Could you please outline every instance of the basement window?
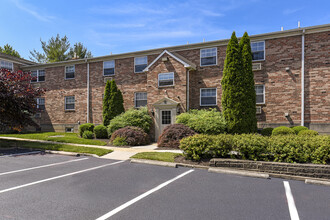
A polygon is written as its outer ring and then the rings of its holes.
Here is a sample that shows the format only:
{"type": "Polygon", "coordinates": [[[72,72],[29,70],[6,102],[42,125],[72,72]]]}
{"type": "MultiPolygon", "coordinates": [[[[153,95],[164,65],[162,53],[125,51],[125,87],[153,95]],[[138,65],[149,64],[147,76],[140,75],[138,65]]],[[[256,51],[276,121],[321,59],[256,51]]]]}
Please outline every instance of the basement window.
{"type": "Polygon", "coordinates": [[[66,127],[65,130],[66,133],[73,133],[74,132],[74,128],[72,127],[66,127]]]}

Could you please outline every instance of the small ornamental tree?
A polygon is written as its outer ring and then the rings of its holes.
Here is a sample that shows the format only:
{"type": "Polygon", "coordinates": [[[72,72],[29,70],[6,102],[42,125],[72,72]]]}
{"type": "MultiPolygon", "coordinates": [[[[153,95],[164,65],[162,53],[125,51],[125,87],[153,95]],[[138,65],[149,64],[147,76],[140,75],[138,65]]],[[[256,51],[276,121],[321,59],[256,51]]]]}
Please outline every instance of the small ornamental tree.
{"type": "Polygon", "coordinates": [[[243,85],[245,81],[242,72],[242,57],[240,49],[237,38],[234,31],[233,33],[227,47],[223,73],[223,77],[221,82],[222,88],[222,108],[225,119],[227,123],[227,128],[230,133],[243,133],[242,128],[244,117],[244,92],[243,85]]]}
{"type": "Polygon", "coordinates": [[[241,100],[243,105],[243,118],[241,126],[242,126],[242,133],[255,133],[257,130],[256,106],[256,95],[255,88],[254,75],[252,69],[252,56],[250,39],[246,31],[239,43],[241,54],[242,52],[242,80],[245,82],[241,84],[243,92],[244,98],[241,100]]]}
{"type": "Polygon", "coordinates": [[[42,96],[46,90],[32,87],[30,83],[32,78],[30,73],[19,71],[15,72],[11,72],[5,69],[1,69],[0,72],[0,125],[4,130],[8,129],[12,129],[21,130],[25,126],[29,126],[27,125],[38,127],[31,117],[37,112],[36,98],[42,96]]]}
{"type": "Polygon", "coordinates": [[[124,109],[123,102],[123,97],[121,92],[118,88],[114,80],[110,80],[112,81],[107,81],[105,88],[103,103],[103,122],[104,126],[108,126],[113,118],[125,111],[124,109]]]}

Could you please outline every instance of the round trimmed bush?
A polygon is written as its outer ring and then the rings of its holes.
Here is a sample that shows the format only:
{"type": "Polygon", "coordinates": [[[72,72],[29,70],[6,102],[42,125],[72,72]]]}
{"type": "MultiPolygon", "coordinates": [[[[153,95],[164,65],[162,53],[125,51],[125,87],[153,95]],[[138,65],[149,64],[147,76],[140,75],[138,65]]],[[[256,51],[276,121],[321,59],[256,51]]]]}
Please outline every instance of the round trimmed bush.
{"type": "Polygon", "coordinates": [[[80,137],[83,137],[83,133],[86,131],[91,131],[93,134],[94,128],[94,124],[90,123],[84,123],[86,124],[81,124],[79,127],[79,133],[80,137]]]}
{"type": "Polygon", "coordinates": [[[261,130],[261,135],[264,136],[271,136],[272,134],[273,128],[265,128],[261,130]]]}
{"type": "Polygon", "coordinates": [[[297,134],[301,131],[304,130],[308,130],[308,128],[304,126],[297,126],[290,128],[295,131],[296,135],[297,134]]]}
{"type": "Polygon", "coordinates": [[[152,119],[148,112],[147,108],[142,108],[138,109],[130,109],[123,113],[117,116],[111,120],[109,125],[108,126],[108,135],[111,136],[113,132],[121,128],[127,127],[128,126],[132,126],[142,128],[147,134],[150,130],[150,129],[152,123],[152,119]]]}
{"type": "Polygon", "coordinates": [[[302,130],[297,134],[300,136],[316,136],[320,134],[316,131],[312,130],[302,130]]]}
{"type": "Polygon", "coordinates": [[[94,133],[91,131],[86,130],[86,132],[85,130],[82,136],[84,139],[93,139],[94,137],[94,133]]]}
{"type": "Polygon", "coordinates": [[[107,129],[106,126],[102,125],[99,125],[94,128],[95,137],[99,139],[107,139],[108,137],[107,129]]]}
{"type": "Polygon", "coordinates": [[[196,134],[197,133],[190,128],[189,127],[182,124],[174,124],[166,127],[161,134],[158,139],[158,147],[163,147],[176,148],[178,149],[180,144],[180,140],[185,137],[192,136],[196,134]]]}
{"type": "Polygon", "coordinates": [[[116,143],[115,139],[118,137],[124,138],[124,141],[128,144],[126,145],[132,146],[145,145],[150,143],[150,141],[149,137],[147,133],[143,131],[143,129],[137,127],[129,126],[127,127],[121,128],[115,131],[111,136],[110,142],[113,144],[117,144],[116,143]]]}
{"type": "Polygon", "coordinates": [[[291,129],[291,128],[283,126],[279,126],[281,127],[274,128],[272,132],[272,135],[290,135],[295,134],[294,130],[291,129]]]}

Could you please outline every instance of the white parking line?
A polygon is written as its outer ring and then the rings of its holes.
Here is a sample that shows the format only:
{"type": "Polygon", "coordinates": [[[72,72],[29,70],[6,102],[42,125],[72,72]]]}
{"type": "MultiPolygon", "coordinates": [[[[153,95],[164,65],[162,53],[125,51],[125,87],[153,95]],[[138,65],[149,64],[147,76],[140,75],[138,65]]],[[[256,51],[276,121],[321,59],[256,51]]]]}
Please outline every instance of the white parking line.
{"type": "Polygon", "coordinates": [[[118,207],[102,216],[96,219],[97,220],[103,220],[107,219],[124,209],[137,202],[147,196],[159,190],[169,184],[180,178],[194,171],[195,170],[190,170],[183,173],[172,179],[165,182],[150,190],[131,200],[118,207]]]}
{"type": "Polygon", "coordinates": [[[34,151],[30,152],[20,153],[14,154],[10,154],[2,156],[0,156],[0,158],[4,157],[8,157],[19,156],[23,155],[36,154],[41,153],[41,151],[34,151]]]}
{"type": "Polygon", "coordinates": [[[89,158],[82,158],[80,159],[72,160],[61,162],[50,164],[39,166],[28,168],[12,171],[1,173],[0,172],[0,176],[16,173],[26,171],[37,169],[48,167],[60,165],[68,163],[75,162],[88,159],[89,158]]]}
{"type": "Polygon", "coordinates": [[[289,210],[290,214],[291,220],[299,220],[299,217],[294,200],[289,183],[288,181],[283,181],[285,190],[288,203],[289,210]]]}
{"type": "Polygon", "coordinates": [[[18,189],[23,188],[29,186],[35,185],[41,183],[53,180],[65,177],[70,176],[81,173],[89,171],[98,169],[109,166],[124,162],[126,161],[119,161],[117,162],[116,162],[99,166],[91,168],[78,171],[62,175],[54,177],[41,180],[33,182],[26,184],[13,187],[6,189],[0,191],[0,194],[3,193],[18,189]]]}

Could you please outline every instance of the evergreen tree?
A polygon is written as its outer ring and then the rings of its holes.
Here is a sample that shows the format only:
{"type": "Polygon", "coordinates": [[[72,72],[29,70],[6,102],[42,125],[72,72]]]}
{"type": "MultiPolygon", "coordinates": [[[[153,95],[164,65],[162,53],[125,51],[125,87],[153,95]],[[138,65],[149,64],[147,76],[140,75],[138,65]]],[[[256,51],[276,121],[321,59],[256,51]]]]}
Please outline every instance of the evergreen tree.
{"type": "Polygon", "coordinates": [[[245,83],[244,81],[243,86],[244,91],[245,89],[243,102],[245,112],[243,113],[244,117],[244,123],[242,127],[244,133],[253,133],[257,131],[256,105],[256,95],[255,88],[254,75],[252,69],[252,56],[250,39],[246,31],[240,41],[240,48],[242,55],[242,65],[245,83]]]}
{"type": "Polygon", "coordinates": [[[8,44],[7,44],[2,47],[4,48],[0,47],[0,52],[3,53],[13,56],[20,58],[21,58],[20,54],[15,50],[8,44]]]}
{"type": "Polygon", "coordinates": [[[245,81],[242,69],[242,57],[240,49],[237,38],[234,31],[233,33],[227,47],[223,73],[223,77],[221,82],[222,88],[222,107],[223,113],[227,123],[229,133],[243,133],[242,128],[244,121],[245,116],[244,113],[244,92],[243,85],[245,81]]]}
{"type": "Polygon", "coordinates": [[[105,88],[105,90],[103,102],[103,125],[108,126],[113,118],[125,111],[124,109],[123,102],[123,97],[121,92],[118,88],[114,80],[110,80],[112,81],[107,81],[105,88]]]}
{"type": "Polygon", "coordinates": [[[81,42],[75,43],[73,49],[71,46],[69,54],[70,59],[76,58],[80,59],[87,58],[91,58],[92,56],[91,52],[86,49],[88,48],[84,47],[84,45],[81,42]]]}

